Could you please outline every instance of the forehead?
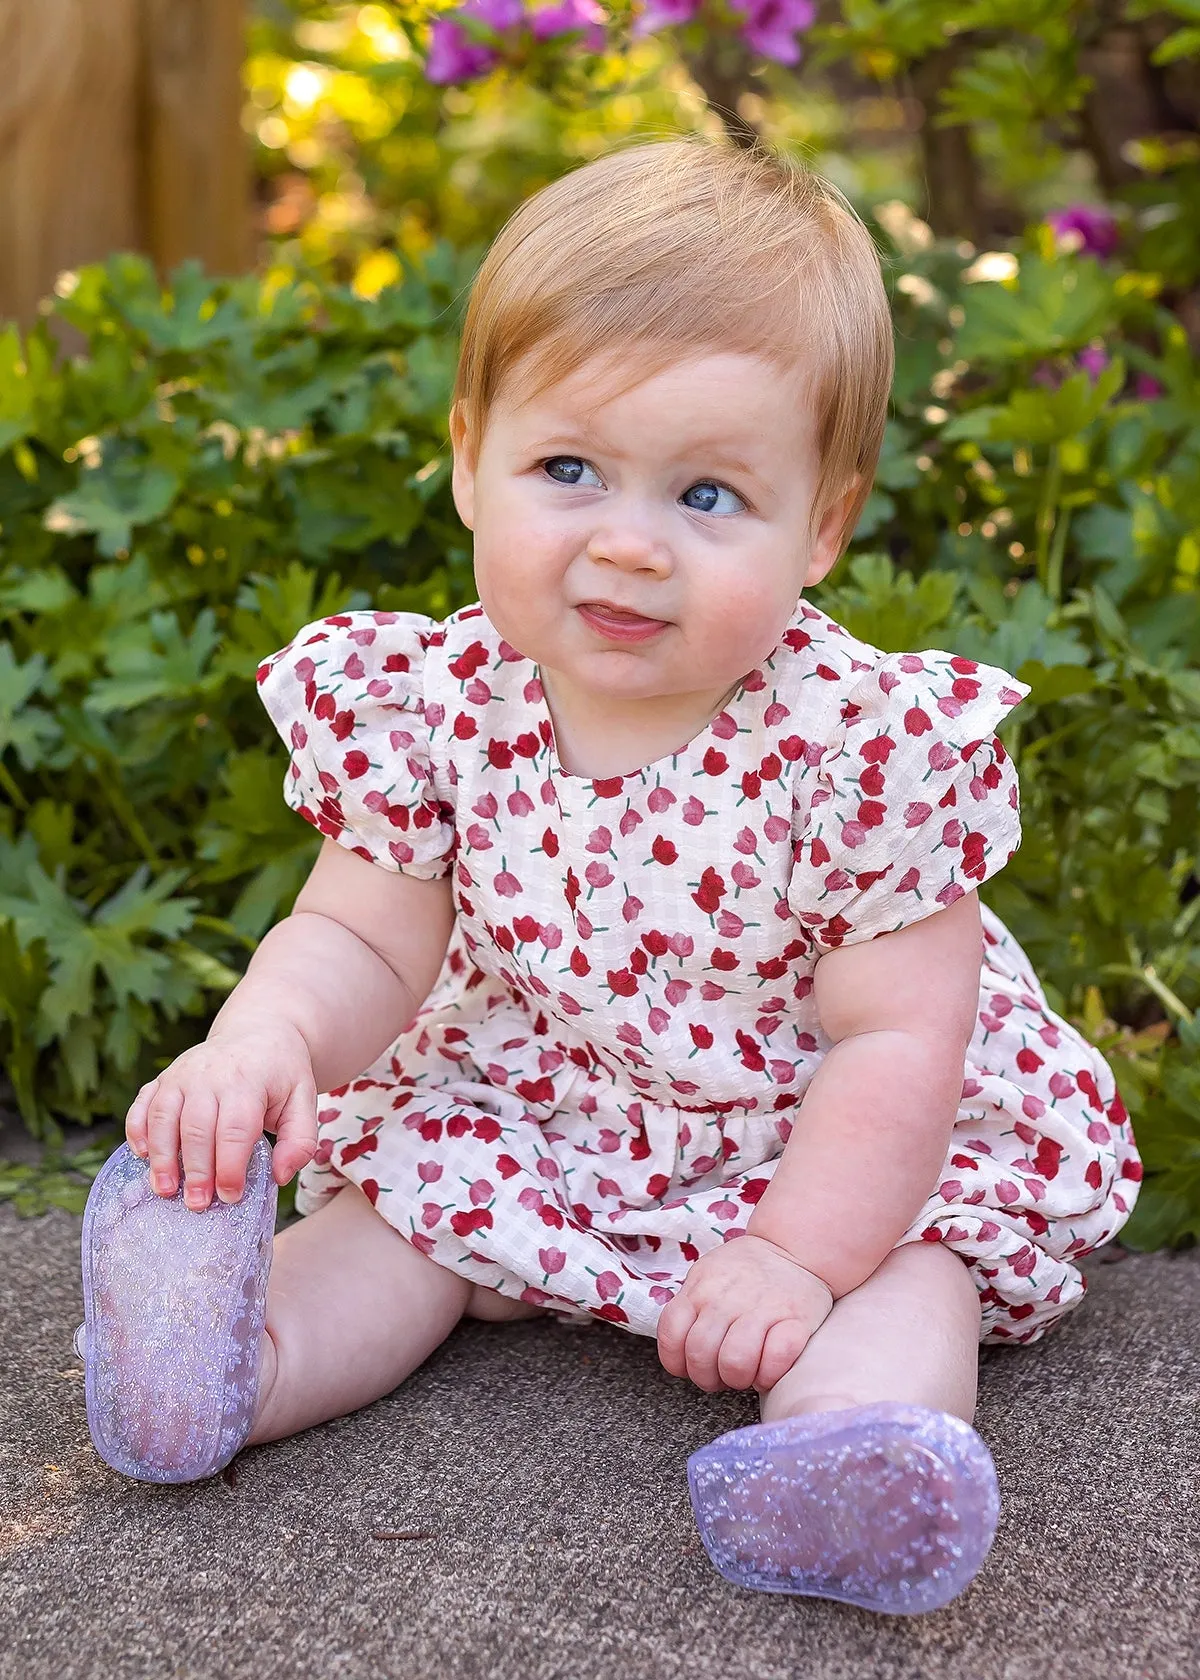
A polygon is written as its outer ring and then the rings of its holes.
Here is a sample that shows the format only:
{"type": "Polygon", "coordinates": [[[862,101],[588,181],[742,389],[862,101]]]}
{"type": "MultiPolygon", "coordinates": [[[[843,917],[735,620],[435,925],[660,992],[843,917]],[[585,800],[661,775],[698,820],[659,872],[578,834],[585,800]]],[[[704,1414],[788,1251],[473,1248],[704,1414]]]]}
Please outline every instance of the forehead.
{"type": "Polygon", "coordinates": [[[796,432],[807,429],[806,370],[742,352],[715,351],[684,354],[657,367],[630,354],[595,357],[540,391],[535,389],[534,369],[516,370],[497,397],[495,411],[520,431],[573,430],[600,438],[610,437],[616,446],[630,427],[646,426],[666,446],[687,438],[703,444],[736,439],[743,444],[794,443],[796,432]]]}

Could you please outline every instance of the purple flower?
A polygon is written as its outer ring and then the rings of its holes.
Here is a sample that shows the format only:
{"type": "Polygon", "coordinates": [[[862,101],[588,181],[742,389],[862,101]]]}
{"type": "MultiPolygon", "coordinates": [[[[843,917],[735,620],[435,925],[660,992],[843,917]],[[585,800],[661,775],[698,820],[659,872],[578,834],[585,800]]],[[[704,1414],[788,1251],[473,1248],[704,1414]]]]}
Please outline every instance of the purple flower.
{"type": "Polygon", "coordinates": [[[486,74],[500,62],[501,54],[491,46],[471,39],[456,20],[463,16],[483,21],[493,30],[501,32],[519,24],[523,17],[522,0],[468,0],[454,13],[437,19],[432,23],[430,48],[425,67],[426,80],[439,84],[456,83],[476,79],[486,74]]]}
{"type": "Polygon", "coordinates": [[[499,32],[516,27],[523,21],[524,11],[522,0],[468,0],[459,10],[461,14],[485,22],[494,30],[499,32]]]}
{"type": "Polygon", "coordinates": [[[1046,219],[1058,239],[1072,233],[1079,233],[1082,242],[1080,248],[1083,252],[1105,257],[1110,256],[1120,240],[1115,217],[1106,208],[1087,204],[1077,204],[1060,211],[1052,212],[1046,219]]]}
{"type": "Polygon", "coordinates": [[[577,30],[585,30],[584,43],[589,50],[599,52],[605,45],[604,23],[607,15],[596,0],[559,0],[559,3],[533,12],[531,22],[535,38],[540,40],[577,30]]]}
{"type": "Polygon", "coordinates": [[[800,60],[803,51],[794,36],[810,27],[816,16],[815,0],[731,0],[732,8],[748,18],[741,32],[746,43],[755,51],[779,63],[794,64],[800,60]]]}
{"type": "Polygon", "coordinates": [[[1135,397],[1141,400],[1151,400],[1163,394],[1164,388],[1162,384],[1152,376],[1144,373],[1139,373],[1135,379],[1134,390],[1135,397]]]}
{"type": "Polygon", "coordinates": [[[483,76],[499,62],[499,54],[486,46],[468,40],[457,24],[447,18],[439,18],[432,23],[430,47],[425,66],[425,78],[436,85],[468,81],[483,76]]]}
{"type": "Polygon", "coordinates": [[[1109,359],[1107,352],[1101,347],[1089,346],[1078,354],[1076,364],[1086,370],[1094,382],[1108,365],[1109,359]]]}
{"type": "Polygon", "coordinates": [[[631,34],[633,38],[641,38],[662,28],[682,25],[692,21],[700,7],[701,0],[647,0],[645,8],[635,19],[632,25],[631,34]]]}

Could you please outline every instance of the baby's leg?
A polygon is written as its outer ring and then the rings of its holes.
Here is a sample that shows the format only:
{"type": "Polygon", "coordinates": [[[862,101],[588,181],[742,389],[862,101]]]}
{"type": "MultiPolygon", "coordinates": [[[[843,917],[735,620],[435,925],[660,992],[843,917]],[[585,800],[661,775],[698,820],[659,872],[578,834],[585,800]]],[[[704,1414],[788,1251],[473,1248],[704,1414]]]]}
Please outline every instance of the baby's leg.
{"type": "Polygon", "coordinates": [[[940,1243],[911,1242],[893,1250],[863,1284],[838,1300],[795,1364],[771,1389],[760,1395],[760,1414],[764,1422],[802,1413],[889,1401],[910,1403],[951,1412],[971,1424],[976,1406],[980,1312],[978,1292],[961,1257],[940,1243]]]}
{"type": "Polygon", "coordinates": [[[915,1613],[939,1607],[964,1590],[990,1548],[999,1510],[994,1471],[987,1449],[970,1426],[976,1399],[980,1310],[976,1288],[961,1258],[939,1244],[911,1243],[894,1250],[860,1287],[840,1299],[791,1369],[759,1399],[762,1424],[729,1434],[694,1456],[689,1468],[701,1534],[718,1569],[741,1585],[826,1596],[893,1613],[915,1613]]]}
{"type": "Polygon", "coordinates": [[[259,1397],[249,1445],[275,1440],[360,1408],[391,1392],[443,1341],[468,1308],[474,1285],[423,1255],[382,1218],[356,1184],[348,1183],[331,1202],[275,1236],[268,1290],[259,1397]]]}

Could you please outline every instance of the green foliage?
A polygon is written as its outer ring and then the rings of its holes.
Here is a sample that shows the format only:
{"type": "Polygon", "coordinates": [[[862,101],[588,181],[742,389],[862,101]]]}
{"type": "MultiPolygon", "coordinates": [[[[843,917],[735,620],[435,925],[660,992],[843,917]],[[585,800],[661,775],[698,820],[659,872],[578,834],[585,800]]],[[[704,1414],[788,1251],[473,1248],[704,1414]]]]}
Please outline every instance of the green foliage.
{"type": "Polygon", "coordinates": [[[20,1110],[31,1132],[54,1143],[57,1121],[122,1115],[134,1089],[204,1028],[204,1018],[235,981],[257,936],[289,905],[315,854],[316,838],[281,805],[281,755],[267,740],[252,681],[257,663],[311,617],[367,602],[443,614],[472,596],[469,547],[449,499],[445,421],[460,301],[478,255],[441,249],[378,302],[307,284],[217,283],[185,266],[164,294],[145,263],[126,256],[80,274],[54,312],[86,345],[86,354],[57,361],[48,321],[21,343],[12,330],[0,337],[0,625],[0,1046],[20,1110]]]}
{"type": "Polygon", "coordinates": [[[855,550],[814,598],[851,630],[890,651],[934,645],[1007,668],[1033,689],[1005,736],[1021,772],[1024,841],[1014,861],[983,893],[1029,953],[1054,1009],[1072,1019],[1113,1062],[1150,1174],[1122,1240],[1145,1248],[1200,1236],[1200,406],[1200,374],[1179,322],[1152,301],[1153,290],[1104,271],[1093,259],[1055,257],[1036,228],[1005,281],[964,283],[960,265],[941,244],[910,252],[897,291],[896,408],[876,485],[856,533],[855,550]],[[1093,377],[1071,359],[1100,338],[1112,360],[1093,377]],[[1151,402],[1133,398],[1126,365],[1159,381],[1163,393],[1151,402]]]}
{"type": "MultiPolygon", "coordinates": [[[[135,1087],[201,1033],[265,927],[289,906],[317,844],[280,798],[284,758],[252,691],[256,662],[318,614],[369,603],[442,615],[473,596],[468,542],[450,502],[445,417],[460,305],[478,254],[441,247],[372,300],[309,281],[214,282],[189,267],[162,294],[144,264],[126,257],[82,272],[53,306],[84,352],[56,360],[49,319],[25,340],[0,335],[0,585],[0,1049],[27,1126],[53,1147],[58,1119],[110,1121],[122,1115],[135,1087]]],[[[1005,736],[1021,768],[1026,839],[1014,861],[985,891],[1042,975],[1051,1002],[1111,1057],[1152,1175],[1126,1236],[1145,1246],[1200,1236],[1200,869],[1200,382],[1180,327],[1146,287],[1049,248],[1036,228],[1002,280],[975,280],[950,241],[894,247],[889,268],[898,333],[894,418],[852,554],[814,598],[853,631],[888,650],[938,645],[1005,666],[1034,690],[1005,736]],[[1089,375],[1073,359],[1100,337],[1112,360],[1089,375]],[[1132,395],[1134,371],[1160,382],[1154,401],[1132,395]]],[[[36,1195],[23,1169],[6,1170],[0,1194],[36,1195]]]]}

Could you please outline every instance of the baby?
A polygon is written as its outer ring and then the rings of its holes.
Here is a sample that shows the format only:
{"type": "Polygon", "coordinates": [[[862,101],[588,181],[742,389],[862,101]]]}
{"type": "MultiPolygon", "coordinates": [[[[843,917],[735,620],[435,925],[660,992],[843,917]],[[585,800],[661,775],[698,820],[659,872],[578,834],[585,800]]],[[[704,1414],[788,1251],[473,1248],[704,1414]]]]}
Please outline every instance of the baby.
{"type": "Polygon", "coordinates": [[[1018,780],[995,728],[1029,691],[1005,671],[937,650],[884,655],[803,599],[842,556],[873,483],[894,371],[889,304],[872,238],[836,187],[781,155],[683,139],[622,148],[553,182],[522,205],[495,241],[472,288],[450,421],[455,506],[473,535],[479,601],[439,623],[415,613],[351,611],[309,626],[260,668],[261,698],[292,754],[284,797],[326,840],[292,913],[268,933],[207,1037],[137,1094],[123,1146],[94,1186],[84,1241],[89,1417],[100,1452],[129,1475],[171,1482],[213,1473],[247,1442],[269,1442],[366,1405],[400,1385],[462,1319],[597,1318],[655,1340],[663,1367],[707,1391],[754,1389],[763,1421],[719,1437],[688,1460],[692,1504],[709,1557],[731,1582],[909,1614],[940,1608],[964,1589],[989,1552],[999,1508],[994,1465],[974,1427],[978,1343],[1035,1342],[1084,1297],[1078,1259],[1113,1237],[1135,1205],[1141,1166],[1109,1065],[1049,1004],[1024,952],[976,893],[1019,846],[1018,780]],[[299,1170],[298,1222],[271,1241],[275,1189],[299,1170]]]}

